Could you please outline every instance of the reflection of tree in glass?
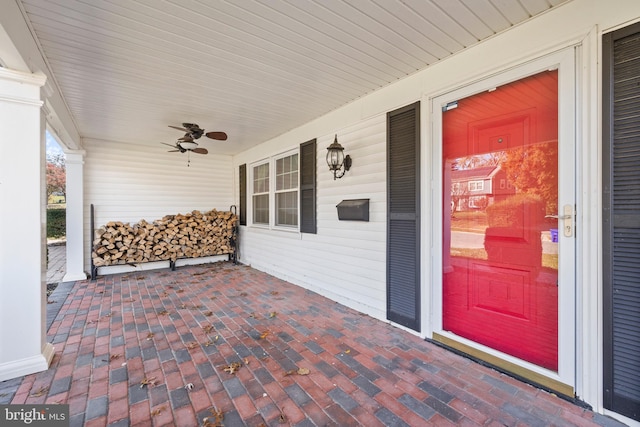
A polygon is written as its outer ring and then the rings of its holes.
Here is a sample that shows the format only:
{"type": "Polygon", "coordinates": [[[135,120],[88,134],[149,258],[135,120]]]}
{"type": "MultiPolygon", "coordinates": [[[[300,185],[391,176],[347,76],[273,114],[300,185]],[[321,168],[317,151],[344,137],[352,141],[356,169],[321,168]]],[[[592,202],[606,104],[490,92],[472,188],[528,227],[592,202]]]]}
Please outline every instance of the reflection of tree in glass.
{"type": "Polygon", "coordinates": [[[485,153],[478,155],[473,155],[462,157],[456,159],[456,168],[462,170],[478,168],[482,167],[495,166],[499,165],[504,159],[505,155],[505,151],[497,151],[495,152],[485,153]]]}
{"type": "Polygon", "coordinates": [[[558,196],[557,180],[558,170],[558,155],[557,140],[543,143],[514,148],[508,151],[502,163],[502,168],[506,172],[508,180],[512,182],[519,194],[532,194],[540,196],[545,204],[545,210],[547,214],[557,214],[558,196]]]}

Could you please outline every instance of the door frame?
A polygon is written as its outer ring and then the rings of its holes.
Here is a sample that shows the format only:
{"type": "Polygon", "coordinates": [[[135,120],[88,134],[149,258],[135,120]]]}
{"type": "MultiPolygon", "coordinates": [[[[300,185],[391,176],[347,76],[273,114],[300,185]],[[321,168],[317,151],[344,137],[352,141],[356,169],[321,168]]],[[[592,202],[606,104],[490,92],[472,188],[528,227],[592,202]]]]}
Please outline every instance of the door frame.
{"type": "Polygon", "coordinates": [[[567,204],[576,207],[576,138],[577,116],[576,94],[578,83],[575,66],[576,62],[576,52],[573,46],[511,68],[449,91],[426,98],[425,104],[430,106],[431,141],[423,151],[423,170],[431,171],[431,175],[425,178],[430,180],[431,194],[423,198],[423,212],[428,213],[424,217],[423,242],[431,242],[431,256],[423,258],[429,275],[425,274],[424,294],[429,296],[425,306],[430,307],[430,316],[423,318],[425,336],[503,369],[525,379],[570,397],[575,397],[576,379],[576,258],[575,207],[574,212],[574,231],[572,237],[561,237],[559,244],[559,283],[564,285],[559,287],[558,332],[558,372],[554,372],[453,334],[442,329],[442,291],[443,231],[442,160],[442,109],[449,103],[520,79],[549,69],[558,69],[559,159],[563,167],[559,172],[559,208],[567,204]]]}

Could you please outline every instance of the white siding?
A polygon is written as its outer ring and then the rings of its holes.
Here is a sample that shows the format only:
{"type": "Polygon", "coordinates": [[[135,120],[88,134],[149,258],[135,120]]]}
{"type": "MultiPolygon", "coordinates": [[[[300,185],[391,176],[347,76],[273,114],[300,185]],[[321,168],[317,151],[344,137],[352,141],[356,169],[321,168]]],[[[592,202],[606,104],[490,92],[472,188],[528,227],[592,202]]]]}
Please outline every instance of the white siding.
{"type": "MultiPolygon", "coordinates": [[[[233,203],[233,173],[230,156],[191,154],[190,166],[187,166],[188,154],[166,152],[171,148],[159,144],[142,146],[141,145],[91,140],[84,140],[87,151],[84,168],[85,214],[85,237],[87,252],[90,244],[90,205],[94,204],[95,214],[95,226],[99,227],[109,221],[118,221],[135,223],[143,219],[150,221],[160,218],[166,215],[190,212],[194,210],[228,210],[233,203]]],[[[87,256],[86,265],[91,261],[87,256]]]]}
{"type": "MultiPolygon", "coordinates": [[[[353,160],[353,165],[343,178],[335,180],[326,163],[326,148],[333,140],[335,134],[327,134],[317,138],[317,235],[266,229],[251,226],[242,228],[240,237],[241,245],[240,260],[252,266],[306,287],[378,318],[385,318],[386,303],[385,276],[386,224],[385,143],[386,116],[381,114],[337,131],[338,140],[353,160]],[[336,205],[343,199],[355,199],[370,198],[370,222],[338,221],[336,205]]],[[[250,208],[250,192],[248,198],[250,208]]]]}

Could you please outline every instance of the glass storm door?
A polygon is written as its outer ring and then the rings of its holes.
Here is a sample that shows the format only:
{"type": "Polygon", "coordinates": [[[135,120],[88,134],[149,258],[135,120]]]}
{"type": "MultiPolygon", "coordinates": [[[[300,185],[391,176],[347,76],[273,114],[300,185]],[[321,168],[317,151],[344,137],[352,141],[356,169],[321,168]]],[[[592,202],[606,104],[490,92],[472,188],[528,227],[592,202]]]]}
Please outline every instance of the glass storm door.
{"type": "MultiPolygon", "coordinates": [[[[439,320],[434,325],[434,334],[467,343],[491,354],[545,375],[564,385],[573,383],[572,370],[573,363],[575,280],[572,266],[575,258],[573,219],[574,169],[572,100],[567,107],[559,102],[561,88],[573,85],[573,77],[561,83],[559,67],[543,67],[500,85],[499,77],[494,78],[496,87],[465,96],[463,89],[436,99],[443,108],[435,114],[440,125],[441,148],[436,158],[440,160],[441,204],[441,225],[436,221],[434,226],[442,228],[441,289],[442,306],[439,320]],[[558,162],[568,153],[567,162],[558,162]]],[[[568,394],[573,390],[559,387],[568,394]]]]}

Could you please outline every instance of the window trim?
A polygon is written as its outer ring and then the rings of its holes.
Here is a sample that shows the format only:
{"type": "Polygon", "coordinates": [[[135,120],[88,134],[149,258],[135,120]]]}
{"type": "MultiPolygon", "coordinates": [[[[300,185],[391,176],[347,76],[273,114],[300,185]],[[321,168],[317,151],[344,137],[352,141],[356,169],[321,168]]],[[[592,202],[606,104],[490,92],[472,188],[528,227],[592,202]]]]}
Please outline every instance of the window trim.
{"type": "Polygon", "coordinates": [[[251,206],[247,209],[251,214],[251,225],[259,227],[269,227],[272,220],[271,213],[271,207],[272,205],[270,188],[272,184],[271,179],[271,173],[272,167],[269,159],[265,159],[255,162],[250,165],[250,178],[248,182],[251,187],[251,197],[249,198],[251,206]],[[269,217],[268,222],[255,222],[254,200],[257,195],[264,195],[268,195],[268,211],[269,217]],[[266,164],[269,169],[268,180],[269,178],[269,184],[266,192],[255,193],[255,169],[266,164]]]}
{"type": "Polygon", "coordinates": [[[248,177],[247,181],[251,188],[250,196],[247,201],[247,212],[251,213],[247,222],[253,227],[266,229],[300,233],[300,205],[299,201],[300,191],[300,151],[298,146],[296,148],[282,152],[269,157],[258,160],[249,164],[248,177]],[[254,217],[254,208],[253,203],[255,194],[267,194],[265,193],[253,193],[254,177],[254,168],[265,164],[269,165],[269,186],[268,191],[269,199],[269,223],[256,223],[254,217]],[[297,180],[295,190],[291,189],[284,191],[276,190],[276,161],[293,155],[297,155],[297,180]],[[277,211],[276,202],[276,194],[284,192],[292,192],[296,191],[297,210],[296,208],[297,222],[296,226],[288,225],[278,225],[276,222],[277,211]]]}

